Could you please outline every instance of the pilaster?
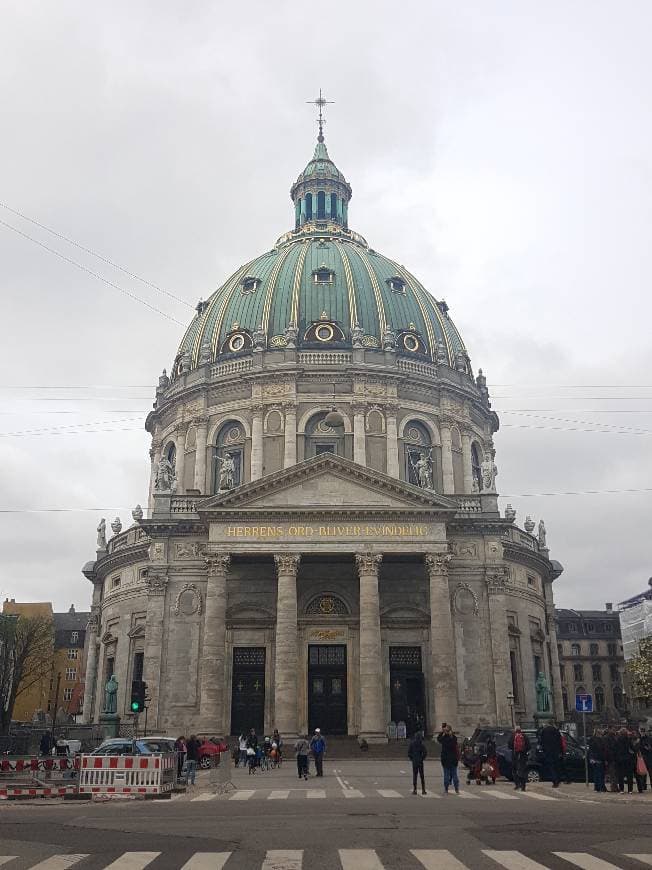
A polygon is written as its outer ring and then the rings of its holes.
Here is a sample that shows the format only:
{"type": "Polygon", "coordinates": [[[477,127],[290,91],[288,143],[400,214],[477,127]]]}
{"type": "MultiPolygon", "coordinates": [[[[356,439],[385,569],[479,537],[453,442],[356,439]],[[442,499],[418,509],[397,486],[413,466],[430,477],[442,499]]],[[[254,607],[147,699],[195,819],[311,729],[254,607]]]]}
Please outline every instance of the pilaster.
{"type": "Polygon", "coordinates": [[[202,494],[206,494],[206,471],[208,419],[203,417],[199,417],[194,420],[196,431],[196,451],[194,481],[194,488],[202,494]]]}
{"type": "Polygon", "coordinates": [[[357,403],[352,406],[353,418],[353,433],[354,461],[362,466],[366,466],[366,443],[365,420],[365,411],[366,409],[364,404],[357,403]]]}
{"type": "Polygon", "coordinates": [[[389,402],[386,407],[386,431],[387,453],[387,475],[397,478],[400,478],[399,467],[399,461],[398,438],[397,419],[398,405],[389,402]]]}
{"type": "Polygon", "coordinates": [[[254,481],[262,477],[263,457],[263,404],[256,404],[251,407],[252,413],[252,430],[250,472],[250,480],[254,481]]]}
{"type": "Polygon", "coordinates": [[[494,683],[496,710],[496,725],[509,725],[511,721],[511,714],[508,697],[512,692],[512,685],[509,648],[509,642],[505,594],[507,578],[505,566],[497,566],[486,569],[486,579],[489,609],[489,627],[492,655],[492,664],[494,683]]]}
{"type": "Polygon", "coordinates": [[[284,468],[288,468],[296,465],[297,417],[297,412],[296,405],[292,403],[284,404],[285,415],[284,438],[284,468]]]}

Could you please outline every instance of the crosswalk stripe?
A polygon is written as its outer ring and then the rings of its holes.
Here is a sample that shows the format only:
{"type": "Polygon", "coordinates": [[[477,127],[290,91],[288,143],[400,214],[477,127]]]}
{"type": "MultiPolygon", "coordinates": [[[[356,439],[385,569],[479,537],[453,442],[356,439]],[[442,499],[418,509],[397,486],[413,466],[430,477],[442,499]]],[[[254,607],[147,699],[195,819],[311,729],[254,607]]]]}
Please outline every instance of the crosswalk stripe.
{"type": "Polygon", "coordinates": [[[447,850],[411,850],[411,854],[428,870],[467,870],[467,868],[447,850]]]}
{"type": "Polygon", "coordinates": [[[239,790],[234,793],[228,800],[247,800],[251,798],[254,794],[256,790],[239,790]]]}
{"type": "Polygon", "coordinates": [[[585,870],[619,870],[617,866],[587,853],[579,852],[553,852],[553,854],[585,870]]]}
{"type": "Polygon", "coordinates": [[[274,790],[269,794],[267,799],[271,800],[276,799],[287,799],[290,793],[289,790],[274,790]]]}
{"type": "Polygon", "coordinates": [[[342,792],[345,798],[363,798],[364,796],[359,790],[353,789],[347,789],[342,792]]]}
{"type": "Polygon", "coordinates": [[[530,791],[521,792],[521,795],[537,800],[554,801],[558,799],[552,796],[530,791]]]}
{"type": "Polygon", "coordinates": [[[401,798],[404,796],[397,791],[392,789],[377,789],[378,793],[385,798],[401,798]]]}
{"type": "Polygon", "coordinates": [[[420,798],[421,797],[427,799],[440,799],[441,795],[438,794],[431,791],[430,791],[425,794],[426,795],[419,793],[420,798]]]}
{"type": "Polygon", "coordinates": [[[472,799],[480,799],[480,796],[463,790],[459,790],[459,796],[463,798],[472,799]]]}
{"type": "Polygon", "coordinates": [[[326,793],[324,790],[316,789],[312,789],[307,792],[306,797],[309,799],[317,799],[321,798],[326,799],[326,793]]]}
{"type": "Polygon", "coordinates": [[[88,856],[87,854],[56,854],[34,865],[30,870],[65,870],[88,856]]]}
{"type": "Polygon", "coordinates": [[[508,799],[517,800],[519,799],[517,795],[506,793],[508,792],[501,791],[497,789],[493,789],[487,793],[492,797],[500,799],[508,799]]]}
{"type": "Polygon", "coordinates": [[[162,853],[158,852],[137,852],[126,852],[114,861],[105,867],[104,870],[142,870],[162,853]]]}
{"type": "Polygon", "coordinates": [[[218,795],[207,792],[199,794],[199,795],[191,799],[192,802],[201,801],[207,801],[215,799],[218,795]]]}
{"type": "Polygon", "coordinates": [[[341,849],[339,852],[340,860],[343,870],[384,870],[383,866],[377,856],[375,850],[367,849],[341,849]]]}
{"type": "Polygon", "coordinates": [[[626,855],[626,857],[631,858],[647,865],[652,866],[652,854],[630,854],[632,853],[626,855]]]}
{"type": "Polygon", "coordinates": [[[303,850],[269,850],[266,854],[261,870],[301,870],[302,866],[302,862],[303,850]]]}
{"type": "Polygon", "coordinates": [[[508,870],[545,870],[545,866],[534,861],[528,858],[517,851],[504,851],[482,850],[484,854],[508,870]]]}
{"type": "Polygon", "coordinates": [[[232,853],[231,852],[209,853],[197,852],[184,864],[181,870],[222,870],[232,853]]]}

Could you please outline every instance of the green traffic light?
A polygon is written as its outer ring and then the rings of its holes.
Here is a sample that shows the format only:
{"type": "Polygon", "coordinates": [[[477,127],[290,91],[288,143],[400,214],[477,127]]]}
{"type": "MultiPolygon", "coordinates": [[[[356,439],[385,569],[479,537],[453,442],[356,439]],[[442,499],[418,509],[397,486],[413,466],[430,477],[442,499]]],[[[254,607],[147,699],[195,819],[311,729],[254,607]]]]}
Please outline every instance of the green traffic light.
{"type": "Polygon", "coordinates": [[[131,710],[134,712],[139,712],[140,710],[140,706],[138,701],[132,701],[131,706],[131,710]]]}

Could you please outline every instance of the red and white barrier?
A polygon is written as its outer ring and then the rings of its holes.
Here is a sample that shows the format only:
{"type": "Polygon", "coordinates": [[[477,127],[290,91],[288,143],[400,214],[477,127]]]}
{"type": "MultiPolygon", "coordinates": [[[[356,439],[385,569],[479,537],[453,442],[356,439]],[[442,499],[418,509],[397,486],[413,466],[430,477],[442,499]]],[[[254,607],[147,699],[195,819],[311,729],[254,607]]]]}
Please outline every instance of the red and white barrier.
{"type": "Polygon", "coordinates": [[[63,757],[4,757],[0,758],[0,800],[18,797],[58,797],[77,793],[77,772],[79,768],[79,759],[63,757]]]}
{"type": "Polygon", "coordinates": [[[171,792],[175,784],[177,772],[177,753],[125,756],[104,756],[82,755],[79,779],[79,794],[101,795],[158,795],[171,792]]]}

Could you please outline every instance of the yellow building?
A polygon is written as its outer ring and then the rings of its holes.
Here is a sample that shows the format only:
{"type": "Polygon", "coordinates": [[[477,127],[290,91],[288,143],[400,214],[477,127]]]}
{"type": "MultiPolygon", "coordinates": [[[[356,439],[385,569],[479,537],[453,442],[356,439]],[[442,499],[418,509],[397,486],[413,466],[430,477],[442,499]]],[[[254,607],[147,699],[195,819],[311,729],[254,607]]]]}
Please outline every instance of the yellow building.
{"type": "MultiPolygon", "coordinates": [[[[45,671],[42,677],[31,685],[25,690],[20,692],[16,700],[13,715],[13,721],[31,721],[37,710],[46,711],[50,693],[51,671],[45,671]]],[[[27,617],[43,617],[53,620],[52,604],[48,602],[18,603],[13,599],[5,599],[3,606],[3,613],[27,617]]]]}

